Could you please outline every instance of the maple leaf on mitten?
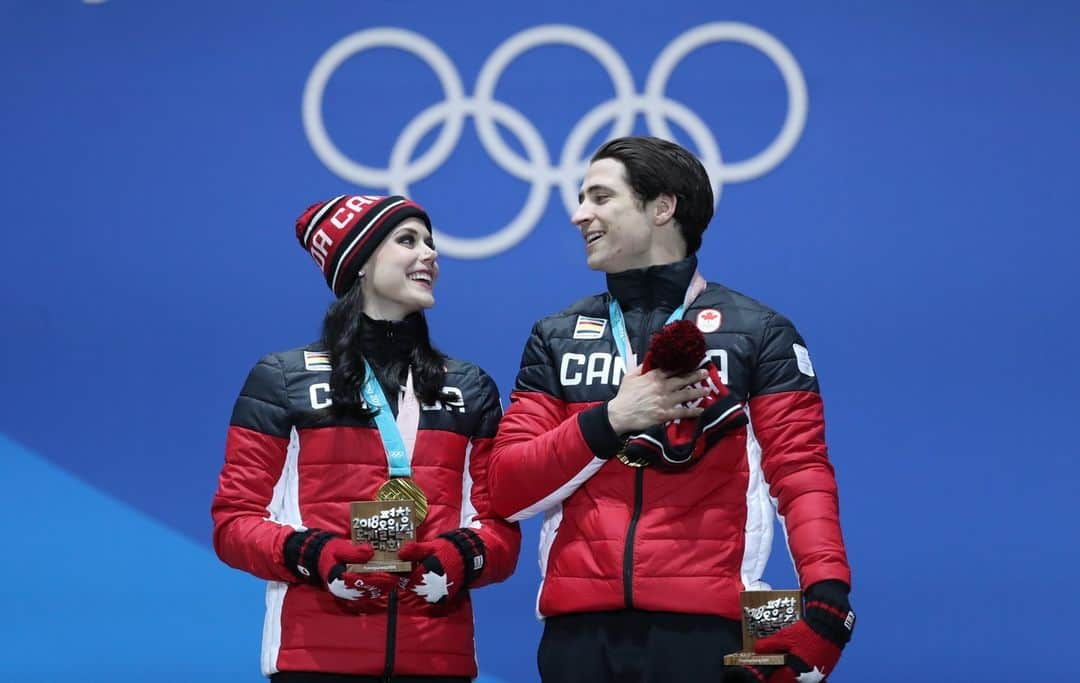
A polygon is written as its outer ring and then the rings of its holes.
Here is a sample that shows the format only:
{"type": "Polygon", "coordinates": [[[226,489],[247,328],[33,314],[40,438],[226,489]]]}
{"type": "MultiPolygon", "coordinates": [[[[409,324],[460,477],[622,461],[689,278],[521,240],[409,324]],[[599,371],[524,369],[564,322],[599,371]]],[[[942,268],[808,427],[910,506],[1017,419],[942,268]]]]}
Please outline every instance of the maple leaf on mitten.
{"type": "Polygon", "coordinates": [[[838,580],[824,580],[810,586],[804,593],[805,605],[803,619],[771,635],[756,641],[754,651],[761,654],[785,654],[785,664],[766,679],[768,683],[819,683],[833,672],[843,649],[851,637],[855,621],[855,615],[848,602],[848,585],[838,580]]]}
{"type": "Polygon", "coordinates": [[[317,529],[308,529],[294,532],[286,538],[283,555],[286,564],[300,580],[325,588],[338,599],[356,603],[356,607],[362,611],[377,611],[385,609],[389,593],[395,582],[394,576],[384,573],[363,573],[347,571],[350,564],[365,564],[374,556],[374,548],[369,544],[358,544],[334,534],[317,529]]]}
{"type": "Polygon", "coordinates": [[[482,573],[486,551],[482,541],[473,529],[463,528],[442,534],[432,541],[409,543],[397,553],[400,559],[418,562],[410,580],[413,592],[432,604],[451,600],[474,581],[482,573]]]}

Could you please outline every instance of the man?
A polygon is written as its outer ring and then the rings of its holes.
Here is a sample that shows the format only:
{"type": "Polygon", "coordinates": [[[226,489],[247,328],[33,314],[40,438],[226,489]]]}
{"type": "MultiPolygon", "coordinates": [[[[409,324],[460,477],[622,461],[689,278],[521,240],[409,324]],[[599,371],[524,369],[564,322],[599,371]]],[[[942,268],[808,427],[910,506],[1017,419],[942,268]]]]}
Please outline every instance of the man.
{"type": "Polygon", "coordinates": [[[584,298],[562,312],[536,322],[525,348],[509,410],[500,424],[490,470],[494,510],[513,522],[543,511],[539,558],[543,575],[537,610],[546,623],[537,661],[544,682],[644,681],[819,681],[832,672],[855,621],[847,601],[850,574],[840,529],[836,483],[826,452],[822,403],[806,344],[788,320],[754,300],[698,275],[696,253],[713,211],[713,195],[702,163],[679,145],[647,136],[608,141],[591,159],[572,220],[583,236],[588,267],[606,273],[608,293],[584,298]],[[759,650],[786,653],[785,666],[724,669],[723,656],[741,648],[739,591],[768,588],[761,580],[772,542],[773,498],[780,510],[805,599],[805,619],[760,642],[759,650]],[[652,334],[679,318],[692,322],[704,335],[707,362],[674,373],[650,366],[652,334]]]}

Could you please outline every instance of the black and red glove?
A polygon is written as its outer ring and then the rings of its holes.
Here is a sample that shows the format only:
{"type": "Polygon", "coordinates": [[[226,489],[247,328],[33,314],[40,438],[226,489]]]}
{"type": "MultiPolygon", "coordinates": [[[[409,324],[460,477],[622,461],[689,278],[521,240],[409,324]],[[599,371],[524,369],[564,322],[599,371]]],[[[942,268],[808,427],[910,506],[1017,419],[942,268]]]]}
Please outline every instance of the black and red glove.
{"type": "Polygon", "coordinates": [[[449,603],[462,591],[468,588],[483,572],[486,551],[482,539],[473,529],[463,528],[447,532],[430,541],[408,543],[397,553],[400,559],[418,562],[410,577],[409,583],[413,592],[430,604],[449,603]]]}
{"type": "Polygon", "coordinates": [[[695,369],[706,369],[710,374],[696,386],[710,390],[707,396],[686,405],[704,407],[704,412],[696,419],[684,419],[672,420],[630,437],[625,448],[626,458],[644,461],[663,469],[674,470],[684,469],[697,461],[723,436],[734,428],[748,423],[742,404],[724,385],[715,364],[705,356],[706,347],[703,335],[692,322],[681,320],[669,324],[652,336],[641,370],[643,374],[657,368],[674,375],[686,374],[695,369]]]}
{"type": "Polygon", "coordinates": [[[848,600],[848,586],[839,580],[827,580],[812,584],[804,594],[804,618],[770,636],[757,640],[754,649],[757,654],[785,654],[784,666],[736,667],[725,673],[724,683],[740,683],[747,681],[765,683],[819,683],[832,673],[846,644],[850,640],[856,618],[848,600]]]}
{"type": "Polygon", "coordinates": [[[357,544],[334,534],[317,529],[308,529],[292,533],[285,539],[284,558],[286,564],[300,580],[325,588],[337,598],[351,602],[356,601],[358,607],[368,607],[372,609],[385,609],[389,592],[397,583],[397,579],[386,573],[360,573],[347,571],[347,565],[367,563],[375,553],[371,544],[357,544]]]}

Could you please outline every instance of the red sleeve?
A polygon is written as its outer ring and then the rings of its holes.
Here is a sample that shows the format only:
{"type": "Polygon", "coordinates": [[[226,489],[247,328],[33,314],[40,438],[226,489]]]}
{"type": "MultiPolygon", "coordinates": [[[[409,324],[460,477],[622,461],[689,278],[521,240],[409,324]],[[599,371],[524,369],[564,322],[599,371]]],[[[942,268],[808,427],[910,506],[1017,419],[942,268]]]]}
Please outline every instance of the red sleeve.
{"type": "Polygon", "coordinates": [[[226,440],[225,459],[212,505],[214,549],[226,564],[268,580],[295,581],[296,577],[283,562],[284,541],[295,529],[271,520],[270,507],[276,485],[284,471],[291,427],[288,423],[284,392],[284,376],[274,358],[270,357],[259,362],[251,372],[236,404],[226,440]]]}
{"type": "Polygon", "coordinates": [[[770,487],[770,494],[778,501],[778,512],[784,519],[789,545],[803,589],[821,580],[838,579],[850,585],[851,579],[839,522],[838,495],[832,466],[828,460],[824,436],[823,405],[819,394],[809,392],[784,392],[751,399],[750,408],[755,433],[762,448],[762,468],[770,487]]]}
{"type": "Polygon", "coordinates": [[[805,344],[791,323],[776,315],[766,327],[753,394],[749,404],[753,431],[761,447],[763,472],[786,528],[789,546],[803,590],[821,580],[838,579],[851,586],[851,577],[840,526],[838,493],[833,467],[828,458],[825,436],[824,412],[816,378],[805,344]]]}
{"type": "Polygon", "coordinates": [[[490,479],[491,456],[496,432],[502,413],[498,390],[494,382],[484,374],[483,416],[477,434],[470,440],[467,477],[470,484],[467,488],[469,500],[463,502],[463,515],[462,526],[470,528],[478,534],[485,547],[485,567],[473,583],[474,587],[500,582],[508,578],[515,570],[522,540],[518,523],[504,520],[495,513],[492,506],[490,479]]]}
{"type": "Polygon", "coordinates": [[[621,447],[621,442],[611,429],[606,413],[606,404],[592,404],[584,410],[576,411],[559,396],[561,388],[553,359],[536,323],[525,348],[510,407],[500,424],[493,451],[491,478],[494,508],[497,513],[513,521],[524,519],[560,503],[592,476],[621,447]]]}
{"type": "Polygon", "coordinates": [[[485,568],[474,583],[474,587],[500,582],[508,578],[515,570],[520,549],[521,539],[520,526],[515,522],[509,522],[496,515],[492,509],[488,474],[493,443],[493,438],[473,439],[469,463],[469,473],[472,479],[470,501],[476,516],[465,524],[479,535],[485,547],[485,568]]]}
{"type": "Polygon", "coordinates": [[[511,521],[525,519],[562,502],[599,469],[606,461],[595,454],[585,438],[577,415],[566,416],[566,405],[548,394],[516,391],[511,396],[511,405],[500,425],[492,456],[491,477],[494,510],[511,521]]]}

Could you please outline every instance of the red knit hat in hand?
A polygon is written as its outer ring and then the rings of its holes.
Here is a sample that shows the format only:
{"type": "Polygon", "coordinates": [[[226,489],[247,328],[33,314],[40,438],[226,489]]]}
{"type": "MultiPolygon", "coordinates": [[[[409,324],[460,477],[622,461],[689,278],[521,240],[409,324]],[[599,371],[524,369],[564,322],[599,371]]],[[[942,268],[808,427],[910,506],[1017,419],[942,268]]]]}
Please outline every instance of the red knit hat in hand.
{"type": "Polygon", "coordinates": [[[682,469],[696,462],[722,436],[732,429],[748,422],[742,404],[721,381],[716,367],[706,355],[705,339],[699,329],[692,322],[681,320],[667,325],[652,336],[642,367],[642,374],[657,368],[673,374],[686,374],[697,368],[706,369],[709,374],[698,386],[709,389],[710,393],[689,405],[699,405],[705,410],[697,419],[677,419],[654,427],[629,439],[625,451],[628,459],[645,461],[666,469],[682,469]]]}

